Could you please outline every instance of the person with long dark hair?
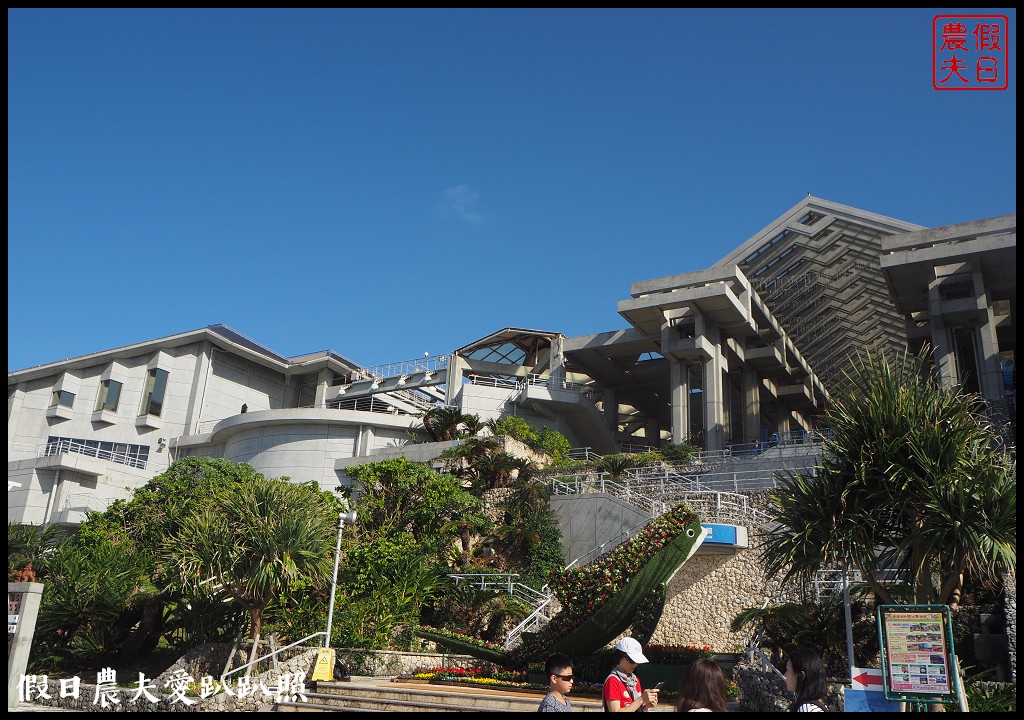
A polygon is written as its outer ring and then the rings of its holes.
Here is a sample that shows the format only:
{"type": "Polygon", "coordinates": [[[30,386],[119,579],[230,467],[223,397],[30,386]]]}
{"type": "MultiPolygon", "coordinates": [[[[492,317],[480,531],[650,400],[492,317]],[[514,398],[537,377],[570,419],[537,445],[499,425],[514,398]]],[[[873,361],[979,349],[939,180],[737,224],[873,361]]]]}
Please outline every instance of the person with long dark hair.
{"type": "Polygon", "coordinates": [[[819,656],[814,650],[806,648],[796,648],[788,654],[785,675],[787,689],[795,695],[795,699],[790,708],[790,712],[823,712],[827,709],[825,704],[826,688],[826,674],[824,666],[819,656]]]}
{"type": "Polygon", "coordinates": [[[701,658],[691,664],[679,684],[679,697],[676,709],[682,712],[723,712],[727,710],[726,704],[728,693],[726,680],[720,666],[711,659],[701,658]]]}

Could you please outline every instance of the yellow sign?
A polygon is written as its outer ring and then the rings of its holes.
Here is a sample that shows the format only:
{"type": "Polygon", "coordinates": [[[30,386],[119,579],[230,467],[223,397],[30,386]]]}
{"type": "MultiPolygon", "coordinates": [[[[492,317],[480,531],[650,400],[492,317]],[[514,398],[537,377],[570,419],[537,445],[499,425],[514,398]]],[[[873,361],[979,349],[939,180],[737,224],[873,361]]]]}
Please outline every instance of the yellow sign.
{"type": "Polygon", "coordinates": [[[335,663],[335,652],[333,648],[323,648],[318,651],[318,655],[316,661],[311,678],[312,681],[322,680],[327,681],[333,680],[333,670],[335,663]]]}

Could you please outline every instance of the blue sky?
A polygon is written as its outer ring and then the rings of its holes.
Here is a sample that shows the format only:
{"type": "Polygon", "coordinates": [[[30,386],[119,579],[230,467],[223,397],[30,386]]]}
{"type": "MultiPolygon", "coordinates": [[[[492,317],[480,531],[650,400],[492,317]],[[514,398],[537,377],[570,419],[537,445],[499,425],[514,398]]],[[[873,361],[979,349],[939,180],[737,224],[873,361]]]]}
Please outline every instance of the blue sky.
{"type": "Polygon", "coordinates": [[[447,352],[508,326],[582,335],[628,327],[615,310],[634,282],[703,268],[714,263],[809,194],[921,225],[939,226],[1016,212],[1016,11],[1010,10],[8,10],[8,368],[13,370],[222,323],[288,357],[330,348],[365,366],[447,352]],[[1009,90],[940,92],[932,88],[932,17],[959,13],[1009,16],[1009,90]]]}

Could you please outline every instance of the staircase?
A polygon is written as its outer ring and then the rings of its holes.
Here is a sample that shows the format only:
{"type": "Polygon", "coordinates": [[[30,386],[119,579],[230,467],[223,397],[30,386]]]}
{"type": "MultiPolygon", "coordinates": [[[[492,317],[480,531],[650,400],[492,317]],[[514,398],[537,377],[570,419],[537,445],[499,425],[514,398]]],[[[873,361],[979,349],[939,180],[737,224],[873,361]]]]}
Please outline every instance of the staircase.
{"type": "MultiPolygon", "coordinates": [[[[305,693],[306,700],[276,703],[273,709],[277,712],[535,712],[545,693],[538,691],[517,691],[470,687],[445,686],[411,682],[394,682],[388,678],[354,677],[348,682],[318,682],[311,684],[316,689],[305,693]]],[[[586,699],[570,697],[575,712],[602,712],[601,700],[591,697],[586,699]]]]}

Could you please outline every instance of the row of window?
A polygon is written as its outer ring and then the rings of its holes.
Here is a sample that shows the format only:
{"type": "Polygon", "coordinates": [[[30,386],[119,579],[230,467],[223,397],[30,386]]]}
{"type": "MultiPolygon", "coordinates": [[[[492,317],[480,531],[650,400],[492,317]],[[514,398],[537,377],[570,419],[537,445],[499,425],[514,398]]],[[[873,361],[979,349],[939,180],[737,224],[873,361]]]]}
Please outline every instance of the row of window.
{"type": "MultiPolygon", "coordinates": [[[[169,374],[166,370],[155,368],[148,371],[145,388],[139,414],[160,417],[169,374]]],[[[105,410],[115,413],[118,407],[123,383],[112,379],[104,379],[100,384],[95,411],[105,410]]],[[[68,408],[72,408],[75,400],[75,394],[67,390],[60,389],[53,392],[50,407],[62,406],[68,408]]]]}
{"type": "Polygon", "coordinates": [[[150,446],[98,441],[76,438],[48,436],[45,455],[48,456],[66,453],[76,453],[131,466],[137,468],[145,469],[148,461],[150,446]]]}

